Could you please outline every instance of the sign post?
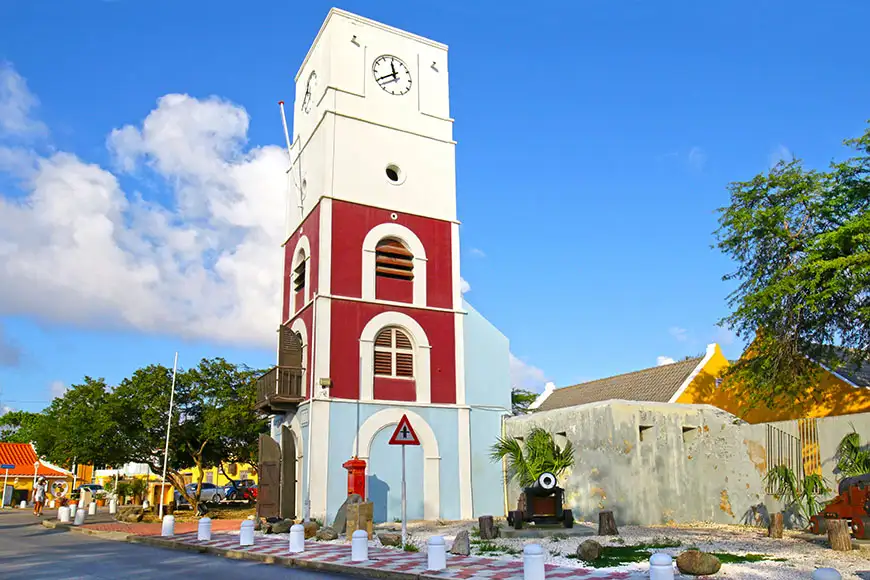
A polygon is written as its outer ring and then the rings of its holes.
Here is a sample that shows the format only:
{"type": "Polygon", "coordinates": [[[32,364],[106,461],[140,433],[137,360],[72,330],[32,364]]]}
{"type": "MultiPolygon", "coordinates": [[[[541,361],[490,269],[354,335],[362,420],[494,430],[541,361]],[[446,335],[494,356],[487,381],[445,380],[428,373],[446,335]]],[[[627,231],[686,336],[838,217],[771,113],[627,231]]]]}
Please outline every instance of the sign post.
{"type": "Polygon", "coordinates": [[[406,456],[405,447],[409,445],[414,445],[419,446],[420,442],[406,415],[403,414],[389,442],[390,445],[397,445],[401,446],[402,452],[402,471],[401,494],[402,526],[402,546],[405,547],[407,534],[406,529],[407,518],[406,517],[406,456]]]}
{"type": "Polygon", "coordinates": [[[15,468],[15,465],[11,464],[4,464],[0,466],[0,468],[5,469],[4,483],[3,487],[2,500],[0,500],[0,508],[5,507],[6,503],[6,492],[8,481],[9,470],[15,468]]]}

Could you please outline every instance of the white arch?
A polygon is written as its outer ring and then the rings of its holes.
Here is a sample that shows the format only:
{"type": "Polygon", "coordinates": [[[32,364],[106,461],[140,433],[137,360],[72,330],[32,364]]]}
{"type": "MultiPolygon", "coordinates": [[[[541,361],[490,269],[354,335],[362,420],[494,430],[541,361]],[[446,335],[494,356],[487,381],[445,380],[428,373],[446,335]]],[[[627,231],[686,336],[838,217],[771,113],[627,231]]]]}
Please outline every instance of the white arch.
{"type": "Polygon", "coordinates": [[[299,308],[307,304],[310,298],[310,263],[311,253],[309,240],[306,235],[301,235],[295,246],[292,254],[290,271],[287,273],[289,289],[289,299],[288,297],[289,308],[288,319],[293,317],[299,308]],[[293,285],[294,271],[302,260],[307,261],[305,272],[305,282],[303,298],[303,305],[296,304],[296,295],[293,285]],[[304,256],[301,261],[300,256],[304,256]]]}
{"type": "Polygon", "coordinates": [[[303,368],[302,383],[302,396],[307,398],[308,385],[307,387],[308,367],[308,360],[307,356],[309,351],[309,345],[307,328],[304,321],[299,317],[293,321],[290,330],[299,334],[301,338],[302,346],[302,364],[303,368]]]}
{"type": "Polygon", "coordinates": [[[425,332],[418,322],[406,314],[393,311],[387,311],[374,316],[365,326],[360,337],[361,377],[361,385],[360,400],[365,401],[374,400],[373,386],[374,380],[374,343],[377,333],[382,329],[388,326],[400,327],[410,335],[414,346],[415,385],[417,403],[431,403],[430,343],[425,332]]]}
{"type": "MultiPolygon", "coordinates": [[[[430,425],[418,414],[411,410],[393,407],[381,410],[369,417],[361,426],[359,432],[359,457],[367,462],[366,472],[369,476],[371,447],[375,437],[380,431],[393,425],[397,425],[403,415],[407,415],[412,427],[420,440],[424,456],[423,491],[424,519],[431,520],[440,518],[440,452],[436,436],[430,425]]],[[[354,438],[351,456],[356,452],[357,439],[354,438]]]]}
{"type": "Polygon", "coordinates": [[[376,248],[378,243],[385,238],[396,238],[405,243],[413,254],[413,265],[414,271],[412,304],[419,306],[427,306],[427,283],[426,268],[427,260],[424,245],[413,231],[400,224],[390,222],[377,225],[368,232],[363,243],[362,274],[362,287],[361,296],[363,300],[376,300],[376,248]]]}
{"type": "Polygon", "coordinates": [[[296,447],[296,492],[295,509],[297,517],[300,517],[303,512],[303,500],[304,488],[303,484],[304,454],[304,444],[301,426],[298,416],[295,413],[289,424],[291,430],[295,437],[296,447]]]}

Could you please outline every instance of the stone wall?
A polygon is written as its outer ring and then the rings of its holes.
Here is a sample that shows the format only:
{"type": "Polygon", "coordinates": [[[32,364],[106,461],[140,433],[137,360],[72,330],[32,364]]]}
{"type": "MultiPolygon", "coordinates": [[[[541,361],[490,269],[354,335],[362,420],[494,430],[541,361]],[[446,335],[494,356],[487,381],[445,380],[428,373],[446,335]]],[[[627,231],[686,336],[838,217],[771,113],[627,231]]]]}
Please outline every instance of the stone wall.
{"type": "MultiPolygon", "coordinates": [[[[507,434],[520,437],[537,425],[555,434],[558,442],[570,441],[575,448],[575,466],[559,483],[566,491],[567,501],[578,520],[596,521],[600,510],[612,510],[618,523],[646,525],[676,522],[709,521],[724,523],[758,523],[756,515],[766,500],[763,479],[766,468],[765,427],[745,423],[728,413],[708,405],[692,405],[609,401],[510,418],[506,423],[507,434]]],[[[519,487],[513,481],[509,485],[509,505],[515,510],[519,487]]]]}

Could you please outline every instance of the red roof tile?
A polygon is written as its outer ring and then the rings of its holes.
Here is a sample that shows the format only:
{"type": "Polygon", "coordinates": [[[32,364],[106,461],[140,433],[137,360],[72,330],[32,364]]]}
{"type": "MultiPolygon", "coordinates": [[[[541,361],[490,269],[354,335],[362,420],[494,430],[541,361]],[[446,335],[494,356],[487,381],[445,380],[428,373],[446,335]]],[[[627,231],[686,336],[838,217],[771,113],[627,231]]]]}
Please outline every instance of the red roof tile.
{"type": "MultiPolygon", "coordinates": [[[[23,443],[0,443],[0,464],[11,464],[16,466],[8,471],[10,476],[21,476],[34,477],[34,464],[38,459],[36,452],[31,444],[23,443]]],[[[46,462],[40,461],[36,474],[41,476],[50,477],[67,477],[73,474],[50,464],[46,462]]],[[[0,475],[5,475],[5,470],[0,470],[0,475]]]]}

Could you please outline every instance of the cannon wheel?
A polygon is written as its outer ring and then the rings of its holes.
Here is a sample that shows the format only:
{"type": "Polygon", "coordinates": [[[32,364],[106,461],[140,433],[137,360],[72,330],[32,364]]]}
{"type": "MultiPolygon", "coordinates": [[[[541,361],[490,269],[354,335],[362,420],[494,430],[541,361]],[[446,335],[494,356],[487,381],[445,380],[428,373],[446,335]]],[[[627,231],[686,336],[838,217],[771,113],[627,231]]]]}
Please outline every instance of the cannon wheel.
{"type": "Polygon", "coordinates": [[[870,517],[864,516],[859,516],[851,519],[851,526],[853,534],[856,539],[870,539],[870,517]]]}
{"type": "Polygon", "coordinates": [[[565,509],[562,514],[563,516],[563,520],[562,525],[566,528],[573,528],[574,520],[573,513],[571,509],[565,509]]]}
{"type": "Polygon", "coordinates": [[[827,530],[827,526],[825,518],[819,515],[815,515],[810,518],[810,532],[814,534],[819,535],[825,534],[827,530]]]}
{"type": "Polygon", "coordinates": [[[522,511],[518,510],[511,512],[512,516],[512,521],[511,523],[514,529],[518,530],[522,529],[523,525],[523,521],[524,515],[522,511]]]}

